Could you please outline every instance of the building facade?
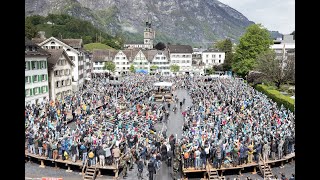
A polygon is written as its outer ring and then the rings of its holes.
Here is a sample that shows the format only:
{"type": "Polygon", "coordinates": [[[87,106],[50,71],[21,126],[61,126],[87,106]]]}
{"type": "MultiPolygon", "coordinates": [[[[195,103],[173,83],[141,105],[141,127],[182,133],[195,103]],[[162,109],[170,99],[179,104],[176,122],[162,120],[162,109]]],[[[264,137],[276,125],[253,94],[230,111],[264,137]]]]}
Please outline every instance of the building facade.
{"type": "Polygon", "coordinates": [[[148,53],[151,59],[150,64],[150,73],[151,72],[155,74],[158,74],[166,76],[171,74],[170,71],[170,63],[169,54],[168,50],[160,51],[162,50],[149,50],[148,53]],[[156,66],[158,68],[156,69],[157,70],[151,69],[152,66],[156,66]]]}
{"type": "Polygon", "coordinates": [[[217,50],[208,49],[208,50],[203,51],[202,54],[202,61],[205,65],[205,68],[212,68],[212,66],[223,64],[225,59],[225,52],[221,52],[217,50]]]}
{"type": "Polygon", "coordinates": [[[132,59],[130,55],[131,54],[130,51],[126,50],[120,50],[118,51],[117,51],[113,61],[115,63],[116,67],[115,71],[115,75],[123,75],[128,74],[130,70],[129,69],[131,64],[129,63],[129,59],[132,59]]]}
{"type": "Polygon", "coordinates": [[[183,74],[187,73],[188,74],[192,72],[192,56],[193,50],[191,46],[189,45],[168,45],[168,49],[170,56],[170,65],[174,65],[173,64],[180,66],[180,69],[179,74],[183,74]]]}
{"type": "Polygon", "coordinates": [[[47,50],[50,54],[51,55],[48,59],[48,64],[49,84],[49,88],[50,100],[54,100],[54,101],[62,99],[66,96],[72,94],[72,70],[74,66],[74,64],[70,59],[66,52],[62,49],[49,49],[51,50],[47,50]]]}
{"type": "Polygon", "coordinates": [[[76,91],[83,86],[84,80],[84,54],[82,51],[82,40],[80,39],[66,39],[60,40],[54,37],[49,37],[51,38],[46,39],[38,44],[40,46],[44,49],[64,49],[74,64],[75,65],[73,69],[72,70],[72,83],[73,91],[76,91]]]}
{"type": "Polygon", "coordinates": [[[150,72],[150,63],[145,53],[147,52],[145,51],[140,50],[136,53],[131,54],[134,56],[132,57],[134,57],[132,62],[134,67],[136,71],[137,72],[144,71],[148,73],[150,72]]]}
{"type": "Polygon", "coordinates": [[[49,101],[48,72],[47,60],[50,55],[44,50],[40,47],[28,39],[26,37],[25,42],[25,105],[30,104],[37,104],[43,102],[49,101]]]}

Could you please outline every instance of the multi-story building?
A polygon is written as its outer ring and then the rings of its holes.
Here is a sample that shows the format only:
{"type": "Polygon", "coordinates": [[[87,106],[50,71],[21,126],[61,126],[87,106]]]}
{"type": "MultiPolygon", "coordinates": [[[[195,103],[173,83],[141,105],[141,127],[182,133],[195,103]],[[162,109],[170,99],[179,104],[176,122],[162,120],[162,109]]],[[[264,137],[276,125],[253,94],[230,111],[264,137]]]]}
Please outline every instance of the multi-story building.
{"type": "Polygon", "coordinates": [[[109,73],[108,70],[104,69],[105,63],[105,62],[109,61],[113,62],[113,60],[116,54],[116,51],[112,50],[94,50],[92,54],[92,64],[93,68],[92,73],[93,75],[91,76],[95,77],[97,75],[101,75],[107,73],[109,73]]]}
{"type": "Polygon", "coordinates": [[[183,74],[187,73],[188,75],[191,71],[192,73],[192,56],[193,50],[191,46],[189,45],[168,45],[168,49],[170,56],[170,65],[175,64],[181,67],[179,73],[183,74]]]}
{"type": "Polygon", "coordinates": [[[170,75],[170,63],[169,54],[168,50],[160,51],[162,50],[150,50],[146,52],[147,54],[148,59],[150,59],[150,71],[151,72],[155,74],[166,75],[170,75]],[[157,68],[156,70],[152,69],[151,68],[152,66],[156,66],[157,68]]]}
{"type": "Polygon", "coordinates": [[[49,89],[50,99],[55,101],[58,100],[63,99],[66,95],[70,95],[72,92],[72,69],[74,65],[74,64],[70,59],[67,53],[62,49],[48,49],[47,52],[49,52],[51,56],[48,59],[48,63],[49,85],[49,89]]]}
{"type": "Polygon", "coordinates": [[[84,74],[85,80],[88,79],[92,78],[91,77],[92,67],[93,69],[92,62],[92,53],[88,52],[90,51],[85,51],[84,54],[84,74]]]}
{"type": "Polygon", "coordinates": [[[37,45],[31,41],[29,39],[25,38],[25,104],[37,104],[43,102],[49,101],[49,96],[48,77],[47,60],[49,56],[50,56],[48,52],[47,52],[37,45]]]}
{"type": "Polygon", "coordinates": [[[136,72],[140,72],[143,71],[149,73],[150,71],[150,63],[149,61],[151,60],[148,60],[146,54],[143,54],[147,52],[146,51],[138,50],[140,51],[133,50],[132,53],[133,60],[132,62],[136,71],[136,72]]]}
{"type": "Polygon", "coordinates": [[[131,63],[132,58],[131,57],[131,50],[120,50],[118,51],[117,51],[113,61],[114,62],[116,67],[115,71],[115,75],[124,75],[129,73],[130,65],[129,60],[131,63]]]}
{"type": "Polygon", "coordinates": [[[212,68],[213,66],[223,64],[225,59],[225,52],[220,52],[222,51],[211,49],[209,49],[202,52],[202,61],[205,65],[205,68],[212,68]]]}
{"type": "Polygon", "coordinates": [[[39,42],[39,39],[34,39],[34,42],[38,42],[38,45],[42,47],[44,49],[64,49],[74,64],[75,65],[72,71],[72,83],[73,91],[75,91],[82,87],[84,82],[84,54],[82,51],[82,47],[83,47],[81,39],[66,39],[60,40],[54,37],[49,37],[51,38],[45,39],[41,42],[39,42]]]}
{"type": "Polygon", "coordinates": [[[276,40],[275,39],[272,46],[271,44],[271,50],[272,48],[275,52],[278,58],[282,58],[284,56],[285,59],[288,55],[289,52],[289,54],[295,51],[295,41],[293,37],[293,35],[283,35],[283,37],[276,40]]]}

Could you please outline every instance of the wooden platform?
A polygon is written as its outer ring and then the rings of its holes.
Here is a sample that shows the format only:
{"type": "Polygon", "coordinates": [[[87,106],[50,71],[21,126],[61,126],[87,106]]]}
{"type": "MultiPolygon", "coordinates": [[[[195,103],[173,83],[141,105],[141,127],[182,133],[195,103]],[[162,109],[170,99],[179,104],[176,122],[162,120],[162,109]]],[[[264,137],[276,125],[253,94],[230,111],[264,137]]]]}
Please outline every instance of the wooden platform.
{"type": "MultiPolygon", "coordinates": [[[[254,162],[252,163],[244,164],[240,166],[241,165],[234,167],[223,167],[223,166],[219,169],[214,168],[210,163],[209,167],[210,165],[210,169],[215,170],[222,171],[238,169],[240,170],[244,168],[251,167],[257,167],[259,166],[258,163],[254,162]]],[[[281,159],[275,160],[270,160],[265,163],[270,164],[280,162],[286,162],[290,159],[295,157],[295,153],[293,153],[286,156],[281,159]]],[[[206,172],[206,169],[196,169],[193,167],[189,168],[182,168],[182,170],[184,174],[189,173],[202,172],[206,172]]]]}
{"type": "MultiPolygon", "coordinates": [[[[49,161],[53,162],[62,163],[66,165],[70,165],[79,166],[79,168],[82,168],[83,164],[82,166],[82,160],[77,160],[76,162],[72,162],[70,159],[66,160],[62,160],[61,158],[57,159],[54,161],[53,159],[49,159],[46,157],[33,154],[26,152],[25,151],[25,156],[28,157],[36,158],[36,159],[45,161],[49,161]]],[[[97,163],[97,168],[100,169],[113,170],[117,170],[116,166],[115,165],[103,166],[103,167],[98,165],[97,163]]]]}

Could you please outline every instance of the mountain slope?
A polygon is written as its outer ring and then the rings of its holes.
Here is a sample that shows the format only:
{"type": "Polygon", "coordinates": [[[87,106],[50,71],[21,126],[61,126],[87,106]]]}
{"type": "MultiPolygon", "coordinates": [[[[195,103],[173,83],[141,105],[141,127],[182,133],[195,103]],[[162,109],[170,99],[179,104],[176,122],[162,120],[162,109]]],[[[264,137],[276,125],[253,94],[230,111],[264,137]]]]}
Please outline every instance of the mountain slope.
{"type": "Polygon", "coordinates": [[[244,33],[246,27],[253,23],[247,19],[244,15],[232,8],[216,0],[132,0],[48,0],[26,0],[25,5],[26,15],[38,14],[43,16],[49,13],[64,13],[89,21],[98,27],[113,35],[120,34],[125,37],[127,41],[143,41],[143,31],[145,22],[148,17],[152,20],[152,25],[156,32],[156,37],[155,42],[187,43],[195,45],[207,45],[216,40],[223,39],[228,37],[235,41],[244,33]]]}

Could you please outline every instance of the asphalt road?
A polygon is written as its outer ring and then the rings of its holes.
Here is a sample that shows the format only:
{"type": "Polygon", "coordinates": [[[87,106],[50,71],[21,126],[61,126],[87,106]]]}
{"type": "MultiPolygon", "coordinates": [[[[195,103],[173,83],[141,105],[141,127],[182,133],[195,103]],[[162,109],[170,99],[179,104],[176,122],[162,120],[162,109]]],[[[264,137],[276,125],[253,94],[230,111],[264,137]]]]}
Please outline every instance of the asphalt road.
{"type": "MultiPolygon", "coordinates": [[[[42,178],[40,177],[61,177],[65,180],[77,180],[82,179],[82,176],[79,174],[80,170],[75,168],[73,172],[66,172],[66,167],[61,167],[60,169],[56,169],[52,167],[46,166],[46,168],[39,168],[39,164],[35,163],[26,163],[25,168],[25,175],[26,179],[30,179],[37,180],[42,178]]],[[[167,136],[170,136],[172,134],[176,135],[180,139],[182,132],[183,117],[182,115],[179,106],[177,111],[175,114],[171,109],[169,119],[167,123],[167,136]]],[[[294,162],[291,164],[287,164],[281,169],[278,167],[272,168],[273,173],[279,177],[280,177],[280,172],[283,172],[288,179],[295,170],[295,164],[294,162]]],[[[167,167],[165,163],[163,163],[160,170],[155,176],[154,180],[169,180],[173,179],[170,174],[172,171],[172,169],[167,167]]],[[[183,110],[192,103],[189,95],[186,90],[178,90],[172,93],[178,96],[179,100],[182,100],[185,96],[186,102],[182,109],[183,110]]],[[[137,168],[135,164],[133,169],[127,172],[128,176],[123,179],[132,180],[137,180],[137,168]]],[[[240,177],[241,180],[246,178],[248,176],[254,179],[264,179],[260,175],[256,174],[254,175],[250,173],[243,173],[240,177]]],[[[98,180],[110,180],[113,176],[104,175],[96,179],[98,180]]],[[[199,180],[204,175],[199,173],[197,177],[189,177],[189,180],[199,180]]],[[[224,174],[226,178],[234,179],[239,175],[230,175],[224,174]]],[[[145,167],[143,174],[144,179],[148,179],[146,168],[145,167]]],[[[155,126],[157,130],[161,130],[162,124],[160,123],[155,126]]],[[[173,105],[171,105],[172,110],[173,105]]]]}

